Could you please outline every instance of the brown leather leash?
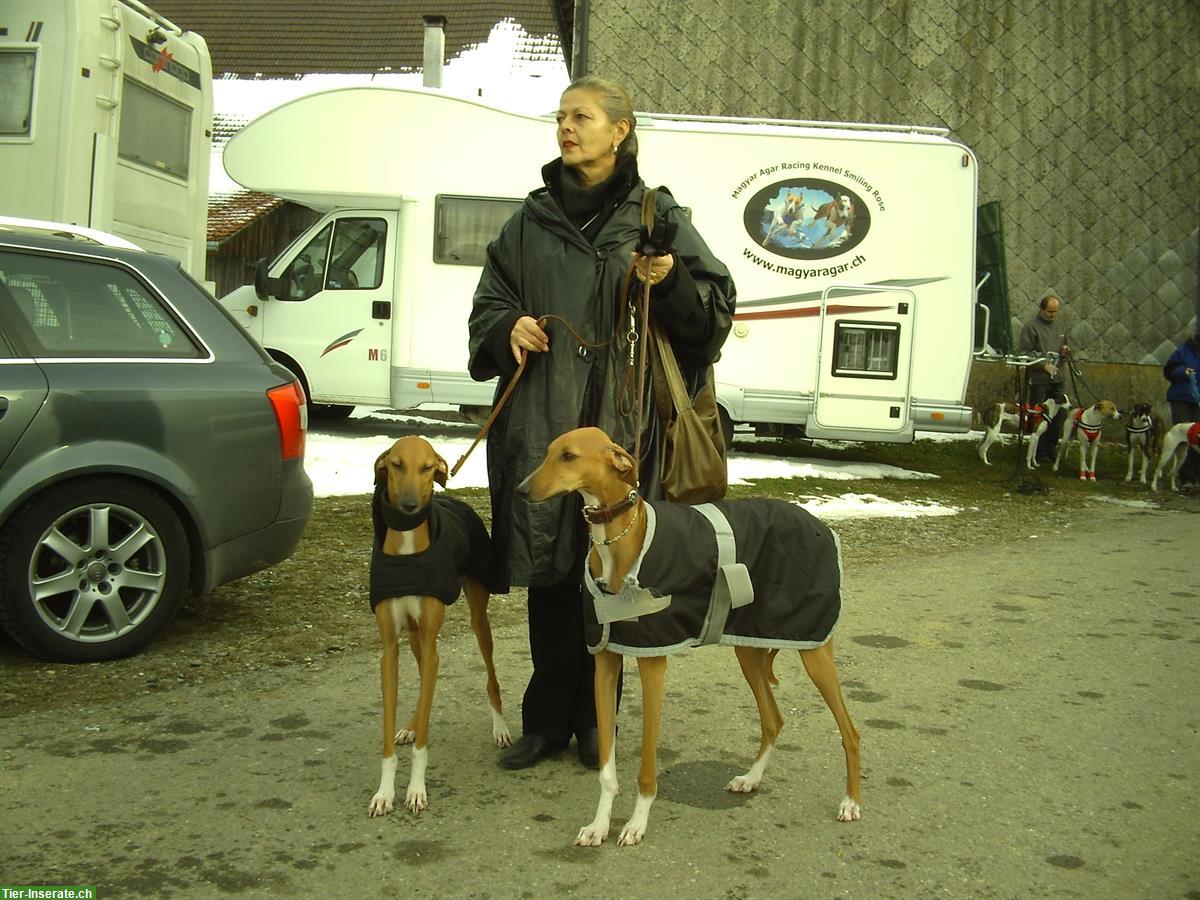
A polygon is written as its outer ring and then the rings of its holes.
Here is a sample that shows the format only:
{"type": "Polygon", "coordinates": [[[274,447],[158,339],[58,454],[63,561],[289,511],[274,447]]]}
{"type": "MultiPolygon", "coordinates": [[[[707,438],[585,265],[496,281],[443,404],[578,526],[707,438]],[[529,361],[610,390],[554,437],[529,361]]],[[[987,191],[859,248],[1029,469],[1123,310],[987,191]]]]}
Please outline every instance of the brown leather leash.
{"type": "MultiPolygon", "coordinates": [[[[625,337],[630,348],[625,383],[615,401],[618,414],[635,413],[634,484],[640,484],[640,455],[647,361],[650,295],[649,267],[642,288],[639,333],[636,295],[631,295],[630,289],[636,266],[632,259],[624,277],[621,296],[628,299],[629,327],[625,337]],[[620,400],[629,390],[629,380],[636,377],[637,381],[635,410],[626,410],[620,400]]],[[[453,477],[461,468],[470,455],[487,434],[514,390],[525,370],[530,354],[525,351],[516,371],[471,445],[450,470],[449,476],[453,477]]],[[[605,348],[610,342],[593,343],[587,342],[567,320],[557,315],[547,314],[537,320],[539,327],[544,329],[551,320],[559,321],[579,343],[580,348],[605,348]]],[[[642,199],[642,222],[647,230],[653,228],[657,209],[657,189],[646,189],[642,199]]]]}
{"type": "MultiPolygon", "coordinates": [[[[492,411],[466,452],[462,455],[448,473],[452,478],[461,468],[470,455],[487,434],[510,397],[524,372],[530,357],[529,351],[525,351],[516,371],[499,399],[493,406],[492,411]]],[[[591,343],[584,339],[566,319],[549,313],[537,319],[538,326],[544,330],[549,321],[556,321],[562,324],[579,343],[580,348],[602,348],[610,342],[591,343]]]]}

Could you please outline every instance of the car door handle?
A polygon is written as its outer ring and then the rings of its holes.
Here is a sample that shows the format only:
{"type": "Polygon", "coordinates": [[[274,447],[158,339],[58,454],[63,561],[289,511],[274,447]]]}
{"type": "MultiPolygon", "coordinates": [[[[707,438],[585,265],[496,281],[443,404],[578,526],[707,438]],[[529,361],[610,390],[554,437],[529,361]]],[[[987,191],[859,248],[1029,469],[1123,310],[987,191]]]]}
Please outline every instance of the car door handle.
{"type": "Polygon", "coordinates": [[[7,411],[9,406],[8,398],[4,397],[0,397],[0,418],[2,418],[7,411]]]}

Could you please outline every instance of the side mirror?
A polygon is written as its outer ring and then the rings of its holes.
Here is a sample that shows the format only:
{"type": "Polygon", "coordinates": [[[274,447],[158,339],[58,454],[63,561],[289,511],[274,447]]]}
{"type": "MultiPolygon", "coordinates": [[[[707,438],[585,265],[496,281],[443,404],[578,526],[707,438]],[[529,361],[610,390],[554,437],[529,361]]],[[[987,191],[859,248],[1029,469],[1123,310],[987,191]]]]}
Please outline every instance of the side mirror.
{"type": "Polygon", "coordinates": [[[268,262],[265,258],[258,260],[255,266],[254,281],[255,292],[257,297],[261,300],[268,299],[269,282],[268,273],[268,262]]]}
{"type": "Polygon", "coordinates": [[[261,300],[273,298],[282,300],[282,279],[268,277],[268,260],[264,258],[257,261],[254,274],[254,284],[256,296],[261,300]]]}

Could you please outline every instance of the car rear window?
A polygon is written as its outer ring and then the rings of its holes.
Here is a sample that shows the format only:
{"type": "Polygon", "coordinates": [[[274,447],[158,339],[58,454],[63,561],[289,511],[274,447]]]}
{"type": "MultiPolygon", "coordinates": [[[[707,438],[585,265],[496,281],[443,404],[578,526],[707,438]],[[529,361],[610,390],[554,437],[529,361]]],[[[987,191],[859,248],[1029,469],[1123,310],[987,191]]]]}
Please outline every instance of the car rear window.
{"type": "Polygon", "coordinates": [[[194,358],[206,355],[160,297],[130,271],[116,264],[43,255],[0,251],[0,308],[32,355],[41,357],[82,358],[194,358]]]}

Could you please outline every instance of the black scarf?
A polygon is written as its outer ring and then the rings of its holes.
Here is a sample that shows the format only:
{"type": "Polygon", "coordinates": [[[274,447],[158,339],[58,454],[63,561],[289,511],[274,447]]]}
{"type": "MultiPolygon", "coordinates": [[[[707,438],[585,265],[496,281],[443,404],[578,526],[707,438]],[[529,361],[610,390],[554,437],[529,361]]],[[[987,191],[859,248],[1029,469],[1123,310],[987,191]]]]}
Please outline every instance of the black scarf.
{"type": "Polygon", "coordinates": [[[544,183],[567,217],[589,241],[593,241],[603,225],[615,209],[628,195],[638,178],[636,158],[630,156],[618,157],[614,173],[599,184],[590,187],[582,184],[574,170],[562,164],[561,158],[552,162],[543,168],[544,183]]]}

